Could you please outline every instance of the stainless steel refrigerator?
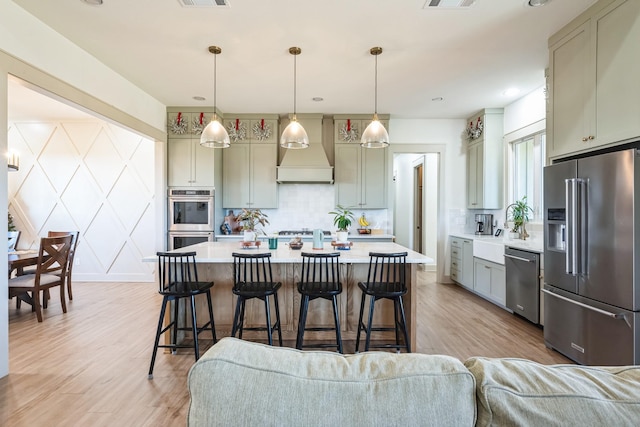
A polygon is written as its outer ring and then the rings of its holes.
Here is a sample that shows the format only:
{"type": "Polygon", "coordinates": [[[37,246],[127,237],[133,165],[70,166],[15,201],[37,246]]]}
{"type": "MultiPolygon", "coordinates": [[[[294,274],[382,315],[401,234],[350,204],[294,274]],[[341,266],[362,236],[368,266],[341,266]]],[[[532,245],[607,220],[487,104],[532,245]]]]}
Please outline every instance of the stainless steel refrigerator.
{"type": "Polygon", "coordinates": [[[640,221],[640,152],[634,148],[555,163],[544,168],[544,343],[580,364],[593,365],[617,365],[640,364],[640,289],[638,276],[640,263],[639,225],[640,221]]]}

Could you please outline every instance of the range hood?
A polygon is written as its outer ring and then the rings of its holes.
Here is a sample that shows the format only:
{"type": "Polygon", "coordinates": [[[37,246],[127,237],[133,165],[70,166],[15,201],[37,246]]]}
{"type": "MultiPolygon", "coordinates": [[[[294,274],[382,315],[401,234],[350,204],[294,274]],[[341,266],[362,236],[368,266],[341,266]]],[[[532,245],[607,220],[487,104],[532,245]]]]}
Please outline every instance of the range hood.
{"type": "Polygon", "coordinates": [[[277,183],[333,183],[333,167],[330,165],[322,144],[322,115],[304,115],[298,114],[297,119],[305,129],[309,138],[309,147],[302,149],[287,149],[280,164],[277,168],[277,183]]]}

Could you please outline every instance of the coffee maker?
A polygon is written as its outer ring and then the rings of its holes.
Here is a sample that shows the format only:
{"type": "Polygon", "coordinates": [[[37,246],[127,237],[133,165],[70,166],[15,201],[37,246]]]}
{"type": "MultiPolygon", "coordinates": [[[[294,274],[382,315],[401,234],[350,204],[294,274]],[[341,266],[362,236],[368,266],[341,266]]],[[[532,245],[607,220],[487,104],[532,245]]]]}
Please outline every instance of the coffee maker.
{"type": "Polygon", "coordinates": [[[493,214],[476,214],[475,217],[476,228],[475,235],[493,235],[493,214]]]}

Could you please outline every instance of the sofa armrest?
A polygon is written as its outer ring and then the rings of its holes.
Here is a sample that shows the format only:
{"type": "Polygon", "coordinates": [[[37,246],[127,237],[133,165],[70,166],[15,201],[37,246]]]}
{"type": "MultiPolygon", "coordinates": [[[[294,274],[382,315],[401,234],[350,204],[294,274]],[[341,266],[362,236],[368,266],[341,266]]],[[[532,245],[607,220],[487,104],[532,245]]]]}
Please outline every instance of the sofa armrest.
{"type": "Polygon", "coordinates": [[[476,357],[465,361],[465,365],[476,378],[477,390],[478,426],[520,425],[525,426],[637,426],[640,422],[640,366],[616,367],[593,367],[573,365],[543,365],[532,361],[520,359],[493,359],[476,357]]]}

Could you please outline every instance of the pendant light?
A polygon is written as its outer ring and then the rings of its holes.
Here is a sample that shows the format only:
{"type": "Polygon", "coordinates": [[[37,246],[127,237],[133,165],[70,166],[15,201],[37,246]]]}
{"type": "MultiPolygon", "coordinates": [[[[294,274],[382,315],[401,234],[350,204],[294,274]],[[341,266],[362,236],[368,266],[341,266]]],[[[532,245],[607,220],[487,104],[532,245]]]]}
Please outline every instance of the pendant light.
{"type": "Polygon", "coordinates": [[[383,148],[389,146],[389,136],[387,131],[378,118],[377,113],[377,58],[382,52],[382,47],[374,47],[370,49],[370,54],[375,56],[375,99],[373,120],[367,127],[363,133],[361,139],[361,146],[367,148],[383,148]]]}
{"type": "Polygon", "coordinates": [[[217,117],[216,102],[216,61],[217,55],[221,53],[221,48],[217,46],[211,46],[207,49],[214,55],[214,76],[213,107],[214,111],[210,123],[206,126],[202,132],[200,140],[200,145],[210,148],[226,148],[230,146],[230,139],[226,130],[217,117]]]}
{"type": "Polygon", "coordinates": [[[296,57],[301,53],[301,49],[298,47],[291,47],[288,52],[294,56],[294,106],[292,119],[281,135],[280,146],[284,148],[298,149],[307,148],[309,145],[309,138],[303,126],[297,121],[296,112],[296,57]]]}

